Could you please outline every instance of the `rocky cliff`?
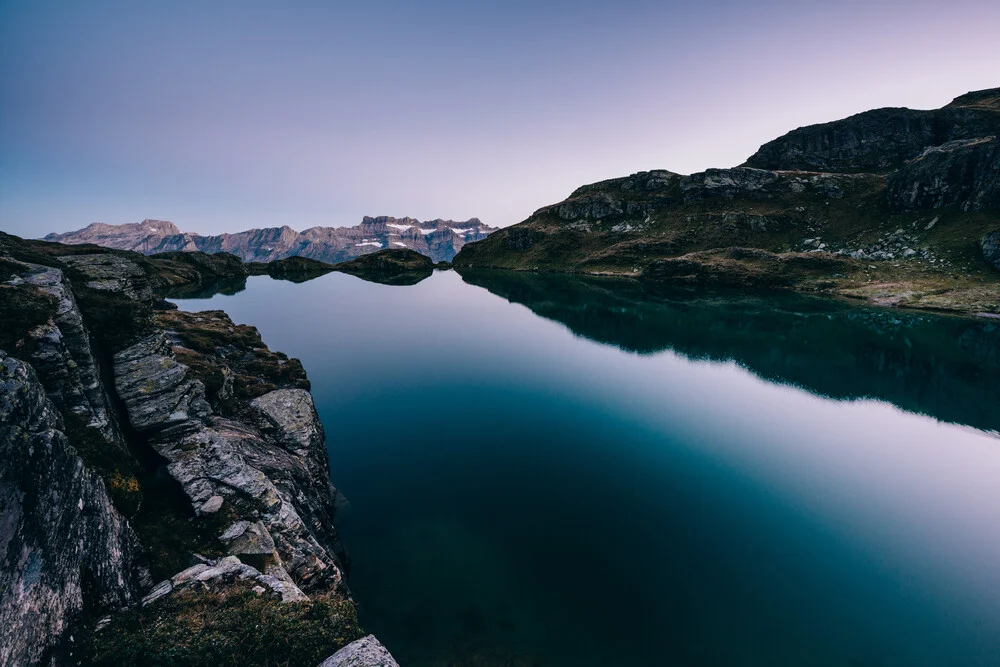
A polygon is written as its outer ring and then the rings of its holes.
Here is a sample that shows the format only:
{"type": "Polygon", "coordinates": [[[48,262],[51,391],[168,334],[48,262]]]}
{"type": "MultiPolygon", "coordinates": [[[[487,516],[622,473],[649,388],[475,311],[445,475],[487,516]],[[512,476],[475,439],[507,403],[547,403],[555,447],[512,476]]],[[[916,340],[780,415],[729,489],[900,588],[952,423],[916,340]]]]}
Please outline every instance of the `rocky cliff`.
{"type": "Polygon", "coordinates": [[[150,254],[177,252],[231,253],[246,262],[269,262],[290,257],[303,257],[334,264],[382,249],[410,249],[430,257],[435,262],[450,261],[466,243],[482,240],[496,230],[475,218],[460,223],[441,219],[422,222],[412,218],[366,217],[358,225],[351,227],[313,227],[300,233],[287,226],[211,236],[183,233],[171,222],[148,220],[139,223],[116,225],[94,223],[83,229],[62,234],[49,234],[45,240],[69,244],[92,244],[150,254]]]}
{"type": "Polygon", "coordinates": [[[797,129],[761,147],[743,166],[685,175],[664,171],[643,172],[582,187],[563,202],[542,208],[525,221],[464,248],[454,260],[455,267],[511,269],[623,275],[660,282],[775,287],[840,294],[879,303],[968,312],[1000,313],[1000,267],[992,238],[1000,229],[1000,88],[966,94],[940,110],[877,109],[831,123],[797,129]]]}
{"type": "Polygon", "coordinates": [[[26,241],[0,234],[0,528],[0,558],[0,620],[8,630],[0,641],[2,664],[158,664],[169,656],[171,664],[203,664],[216,661],[256,664],[316,664],[361,634],[345,582],[347,562],[334,522],[339,496],[330,479],[324,431],[315,410],[302,364],[267,349],[254,328],[235,325],[223,312],[182,313],[161,302],[164,291],[247,275],[239,258],[193,254],[148,258],[132,252],[26,241]]]}

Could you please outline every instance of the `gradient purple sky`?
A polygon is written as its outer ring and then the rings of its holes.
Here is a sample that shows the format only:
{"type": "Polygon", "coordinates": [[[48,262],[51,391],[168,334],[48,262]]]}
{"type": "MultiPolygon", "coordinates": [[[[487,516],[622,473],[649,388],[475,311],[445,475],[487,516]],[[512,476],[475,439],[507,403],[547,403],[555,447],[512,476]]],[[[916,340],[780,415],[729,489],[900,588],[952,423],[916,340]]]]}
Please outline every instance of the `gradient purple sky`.
{"type": "Polygon", "coordinates": [[[286,224],[300,230],[317,225],[352,225],[365,214],[464,219],[475,215],[496,226],[513,224],[585,183],[659,167],[683,173],[740,164],[762,143],[798,126],[827,121],[879,106],[939,107],[968,90],[1000,86],[1000,2],[989,0],[690,2],[378,2],[64,2],[0,2],[0,229],[31,238],[95,222],[134,222],[148,217],[172,220],[187,232],[212,233],[286,224]]]}

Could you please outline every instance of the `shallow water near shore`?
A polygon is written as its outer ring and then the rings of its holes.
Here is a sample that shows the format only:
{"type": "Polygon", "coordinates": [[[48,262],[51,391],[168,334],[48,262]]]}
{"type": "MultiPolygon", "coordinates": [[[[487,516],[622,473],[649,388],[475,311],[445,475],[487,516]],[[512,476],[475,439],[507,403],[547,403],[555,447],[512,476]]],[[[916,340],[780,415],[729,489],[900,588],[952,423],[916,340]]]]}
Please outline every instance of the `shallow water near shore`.
{"type": "Polygon", "coordinates": [[[269,347],[302,359],[327,436],[333,481],[350,501],[340,524],[351,559],[350,581],[365,630],[375,633],[404,665],[771,665],[917,666],[1000,664],[1000,349],[1000,323],[860,307],[799,297],[653,292],[628,282],[507,274],[438,272],[416,285],[394,288],[335,273],[301,284],[251,277],[244,292],[176,302],[185,310],[224,309],[234,321],[257,326],[269,347]]]}

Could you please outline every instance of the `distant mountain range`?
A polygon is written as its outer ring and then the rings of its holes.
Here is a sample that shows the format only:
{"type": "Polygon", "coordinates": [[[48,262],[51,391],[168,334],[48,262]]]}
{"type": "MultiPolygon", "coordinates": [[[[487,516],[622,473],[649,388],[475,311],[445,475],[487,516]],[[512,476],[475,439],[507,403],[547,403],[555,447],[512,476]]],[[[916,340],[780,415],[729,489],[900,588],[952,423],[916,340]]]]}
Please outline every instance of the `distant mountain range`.
{"type": "Polygon", "coordinates": [[[81,230],[45,236],[45,240],[67,244],[91,243],[107,247],[150,254],[175,251],[229,252],[247,262],[266,262],[297,256],[334,264],[383,249],[407,248],[428,256],[435,262],[450,261],[466,243],[484,239],[496,229],[474,218],[461,222],[440,219],[422,222],[412,218],[372,217],[365,216],[359,225],[351,227],[315,227],[299,232],[287,226],[250,230],[238,233],[207,236],[183,232],[172,222],[148,219],[138,223],[115,225],[94,223],[81,230]]]}

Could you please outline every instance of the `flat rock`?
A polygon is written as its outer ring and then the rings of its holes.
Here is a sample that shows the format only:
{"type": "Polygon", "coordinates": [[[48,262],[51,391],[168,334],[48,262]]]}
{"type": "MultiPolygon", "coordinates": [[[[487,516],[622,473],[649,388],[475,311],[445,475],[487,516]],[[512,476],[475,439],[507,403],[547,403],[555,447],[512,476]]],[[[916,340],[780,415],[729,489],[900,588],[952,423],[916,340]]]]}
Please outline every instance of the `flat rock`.
{"type": "Polygon", "coordinates": [[[400,667],[385,647],[372,635],[368,635],[345,646],[322,662],[319,667],[400,667]]]}

